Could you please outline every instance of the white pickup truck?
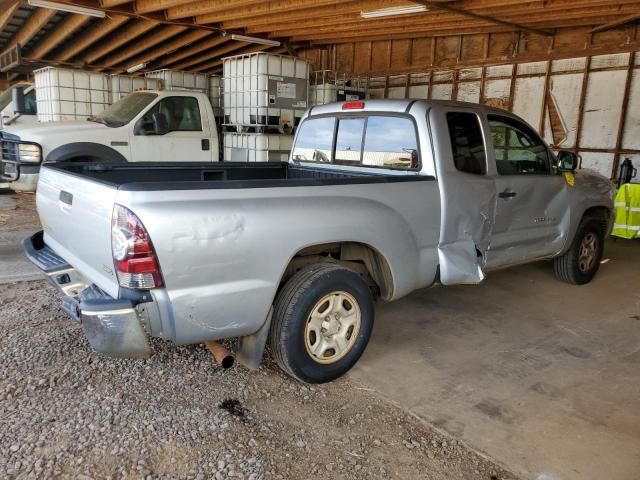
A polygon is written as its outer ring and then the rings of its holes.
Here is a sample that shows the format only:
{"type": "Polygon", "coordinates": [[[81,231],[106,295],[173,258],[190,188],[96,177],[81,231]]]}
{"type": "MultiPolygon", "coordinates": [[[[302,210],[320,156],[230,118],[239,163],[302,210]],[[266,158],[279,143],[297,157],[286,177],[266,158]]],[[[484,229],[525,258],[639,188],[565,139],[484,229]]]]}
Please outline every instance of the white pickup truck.
{"type": "Polygon", "coordinates": [[[217,128],[213,109],[209,100],[204,93],[188,91],[138,91],[124,97],[99,114],[84,121],[73,121],[42,123],[32,125],[9,127],[0,132],[1,159],[0,166],[0,187],[20,191],[35,191],[42,162],[59,161],[73,161],[99,163],[117,163],[147,161],[219,161],[219,144],[217,128]]]}

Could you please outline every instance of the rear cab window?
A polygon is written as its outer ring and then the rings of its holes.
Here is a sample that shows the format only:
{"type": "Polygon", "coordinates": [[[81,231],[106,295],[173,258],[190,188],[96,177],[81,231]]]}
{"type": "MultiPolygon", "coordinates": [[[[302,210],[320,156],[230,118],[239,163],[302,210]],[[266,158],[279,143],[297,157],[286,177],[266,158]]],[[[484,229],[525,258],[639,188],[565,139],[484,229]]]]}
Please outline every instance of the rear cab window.
{"type": "Polygon", "coordinates": [[[371,113],[366,115],[332,116],[308,118],[301,124],[292,153],[293,161],[327,163],[339,165],[414,171],[420,168],[419,151],[416,125],[410,117],[402,115],[388,115],[371,113]]]}

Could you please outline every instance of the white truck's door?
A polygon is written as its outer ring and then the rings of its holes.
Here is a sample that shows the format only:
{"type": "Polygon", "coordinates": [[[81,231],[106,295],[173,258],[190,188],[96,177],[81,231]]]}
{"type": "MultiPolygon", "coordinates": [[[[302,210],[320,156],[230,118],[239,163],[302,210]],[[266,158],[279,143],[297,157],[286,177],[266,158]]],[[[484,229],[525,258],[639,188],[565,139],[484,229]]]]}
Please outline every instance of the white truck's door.
{"type": "Polygon", "coordinates": [[[526,124],[508,116],[489,114],[486,120],[491,139],[488,149],[493,152],[490,157],[496,166],[495,180],[497,196],[497,207],[490,248],[488,254],[488,267],[493,268],[520,263],[552,255],[562,249],[566,236],[562,229],[563,225],[568,225],[570,212],[569,203],[570,187],[563,176],[557,174],[552,165],[552,157],[547,147],[537,134],[526,124]]]}
{"type": "Polygon", "coordinates": [[[156,135],[150,130],[140,132],[134,128],[131,134],[131,161],[214,161],[213,154],[218,150],[213,144],[216,137],[211,129],[216,129],[215,124],[212,125],[206,114],[208,110],[199,96],[179,95],[163,97],[139,120],[151,126],[153,114],[162,114],[166,119],[168,131],[165,135],[156,135]]]}

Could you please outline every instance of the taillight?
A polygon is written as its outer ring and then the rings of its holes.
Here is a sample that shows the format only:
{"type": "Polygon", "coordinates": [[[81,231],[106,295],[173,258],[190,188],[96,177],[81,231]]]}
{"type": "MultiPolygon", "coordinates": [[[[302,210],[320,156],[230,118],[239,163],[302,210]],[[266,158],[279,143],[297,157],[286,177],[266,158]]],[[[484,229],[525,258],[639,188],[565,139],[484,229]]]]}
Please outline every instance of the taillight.
{"type": "Polygon", "coordinates": [[[144,226],[135,214],[125,207],[116,204],[113,209],[111,242],[113,258],[119,284],[123,287],[141,289],[149,289],[163,286],[163,281],[154,248],[150,238],[144,226]]]}
{"type": "Polygon", "coordinates": [[[342,110],[347,110],[364,109],[365,107],[365,102],[363,101],[346,101],[348,102],[344,102],[342,106],[342,110]]]}

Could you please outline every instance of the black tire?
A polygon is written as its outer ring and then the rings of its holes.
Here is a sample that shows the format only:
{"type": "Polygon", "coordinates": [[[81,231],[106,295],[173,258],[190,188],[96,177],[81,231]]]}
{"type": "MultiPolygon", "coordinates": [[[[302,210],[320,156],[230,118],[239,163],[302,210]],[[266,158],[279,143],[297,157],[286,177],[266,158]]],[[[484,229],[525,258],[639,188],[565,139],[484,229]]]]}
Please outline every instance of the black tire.
{"type": "MultiPolygon", "coordinates": [[[[302,269],[289,279],[276,298],[270,334],[270,345],[276,361],[285,372],[298,380],[309,383],[323,383],[331,381],[346,373],[362,355],[369,340],[374,322],[374,304],[372,295],[366,282],[355,272],[339,265],[327,263],[310,265],[302,269]],[[311,322],[312,311],[325,296],[338,295],[340,291],[353,297],[360,312],[359,330],[353,329],[348,341],[350,345],[345,354],[331,363],[319,363],[308,349],[308,335],[307,324],[311,322]]],[[[347,298],[346,306],[353,308],[347,298]]],[[[338,355],[337,348],[333,354],[338,355]]],[[[352,310],[346,310],[347,314],[352,310]]]]}
{"type": "Polygon", "coordinates": [[[581,221],[571,246],[567,252],[561,256],[554,259],[554,272],[557,278],[564,282],[576,285],[582,285],[588,283],[593,279],[599,268],[603,253],[604,247],[605,231],[606,229],[604,220],[588,217],[581,221]],[[583,243],[587,237],[595,239],[597,243],[596,252],[591,262],[586,262],[581,259],[581,252],[583,243]]]}

